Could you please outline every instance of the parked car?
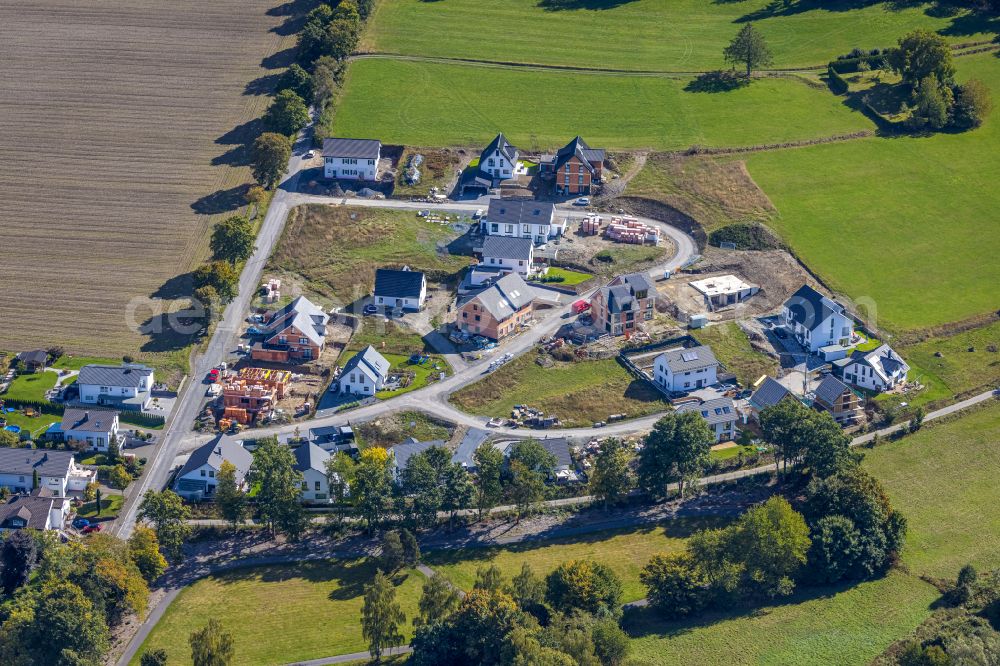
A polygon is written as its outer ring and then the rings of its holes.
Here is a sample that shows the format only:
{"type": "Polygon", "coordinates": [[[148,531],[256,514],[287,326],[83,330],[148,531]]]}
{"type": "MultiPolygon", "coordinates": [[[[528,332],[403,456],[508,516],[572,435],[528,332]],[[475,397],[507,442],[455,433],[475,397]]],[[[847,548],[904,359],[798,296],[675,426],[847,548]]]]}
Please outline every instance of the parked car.
{"type": "Polygon", "coordinates": [[[314,150],[310,150],[303,155],[304,159],[311,159],[315,156],[315,152],[314,150]]]}
{"type": "Polygon", "coordinates": [[[574,201],[573,205],[580,206],[590,206],[591,202],[589,197],[580,197],[574,201]]]}
{"type": "Polygon", "coordinates": [[[214,383],[218,381],[220,374],[220,370],[217,368],[212,368],[209,372],[207,376],[207,383],[214,383]]]}
{"type": "Polygon", "coordinates": [[[774,328],[774,332],[777,337],[781,339],[787,339],[788,335],[787,331],[783,328],[774,328]]]}
{"type": "Polygon", "coordinates": [[[90,521],[86,518],[78,517],[72,521],[73,527],[77,529],[84,529],[90,525],[90,521]]]}
{"type": "Polygon", "coordinates": [[[82,533],[87,534],[98,532],[102,531],[102,526],[99,524],[90,524],[82,529],[82,533]]]}
{"type": "Polygon", "coordinates": [[[477,220],[482,218],[484,213],[483,209],[477,209],[473,215],[473,219],[477,220]]]}
{"type": "Polygon", "coordinates": [[[363,314],[367,316],[376,314],[378,312],[378,308],[373,304],[366,304],[363,309],[363,314]]]}

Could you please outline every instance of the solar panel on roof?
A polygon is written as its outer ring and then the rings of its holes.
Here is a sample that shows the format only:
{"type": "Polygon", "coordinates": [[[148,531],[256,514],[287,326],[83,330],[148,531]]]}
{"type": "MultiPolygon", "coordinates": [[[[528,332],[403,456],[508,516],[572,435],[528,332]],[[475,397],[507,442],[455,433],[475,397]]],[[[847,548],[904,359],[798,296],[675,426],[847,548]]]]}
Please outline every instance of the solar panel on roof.
{"type": "Polygon", "coordinates": [[[689,362],[693,361],[698,360],[698,355],[696,351],[686,351],[681,354],[682,360],[689,362]]]}

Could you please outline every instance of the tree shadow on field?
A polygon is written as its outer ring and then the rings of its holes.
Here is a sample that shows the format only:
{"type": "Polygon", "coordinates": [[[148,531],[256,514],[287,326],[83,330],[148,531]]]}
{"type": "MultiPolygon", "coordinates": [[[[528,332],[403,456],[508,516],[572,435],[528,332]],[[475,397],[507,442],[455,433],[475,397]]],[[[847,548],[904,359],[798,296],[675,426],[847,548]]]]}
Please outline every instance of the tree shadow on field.
{"type": "Polygon", "coordinates": [[[791,16],[812,11],[837,12],[847,12],[878,4],[884,4],[887,8],[896,10],[905,8],[908,0],[901,2],[883,2],[883,0],[837,0],[830,2],[823,0],[774,0],[767,5],[734,20],[735,23],[744,23],[782,16],[791,16]]]}
{"type": "Polygon", "coordinates": [[[267,74],[253,80],[246,84],[243,95],[268,95],[275,92],[281,76],[280,74],[267,74]]]}
{"type": "Polygon", "coordinates": [[[193,272],[188,272],[170,278],[165,282],[150,295],[151,298],[169,300],[181,298],[190,296],[193,291],[193,272]]]}
{"type": "Polygon", "coordinates": [[[264,69],[283,69],[288,67],[295,62],[297,49],[296,47],[291,47],[275,53],[262,59],[260,66],[264,69]]]}
{"type": "Polygon", "coordinates": [[[141,352],[169,352],[183,349],[189,346],[207,333],[204,309],[192,310],[187,302],[182,303],[183,307],[177,307],[176,301],[186,299],[192,292],[193,282],[191,272],[170,278],[153,293],[147,310],[132,312],[133,319],[145,318],[138,326],[138,332],[147,339],[140,347],[141,352]]]}
{"type": "Polygon", "coordinates": [[[538,6],[548,11],[583,10],[604,10],[613,9],[623,5],[631,3],[636,0],[539,0],[538,6]]]}
{"type": "Polygon", "coordinates": [[[689,82],[684,88],[684,92],[703,93],[716,93],[729,92],[747,86],[750,80],[732,71],[718,71],[705,72],[689,82]]]}
{"type": "Polygon", "coordinates": [[[241,124],[237,126],[216,138],[215,143],[222,145],[251,144],[264,130],[263,122],[259,117],[241,124]]]}
{"type": "Polygon", "coordinates": [[[247,203],[246,197],[250,184],[243,184],[227,189],[222,189],[200,198],[190,205],[197,214],[211,215],[234,211],[247,203]]]}
{"type": "Polygon", "coordinates": [[[250,146],[246,144],[242,144],[231,148],[224,153],[213,158],[210,163],[214,166],[226,165],[229,166],[247,166],[252,163],[252,158],[250,146]]]}

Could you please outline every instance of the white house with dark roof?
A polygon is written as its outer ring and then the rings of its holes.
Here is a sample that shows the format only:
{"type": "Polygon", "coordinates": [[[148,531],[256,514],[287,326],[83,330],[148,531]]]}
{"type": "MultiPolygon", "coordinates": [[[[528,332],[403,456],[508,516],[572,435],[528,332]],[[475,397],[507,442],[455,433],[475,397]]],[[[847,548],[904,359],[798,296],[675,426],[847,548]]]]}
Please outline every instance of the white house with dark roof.
{"type": "Polygon", "coordinates": [[[393,446],[388,450],[392,459],[392,471],[394,478],[398,479],[403,470],[407,467],[409,460],[414,456],[422,453],[433,447],[445,447],[445,440],[440,440],[420,441],[415,438],[411,437],[401,443],[393,446]]]}
{"type": "Polygon", "coordinates": [[[119,446],[124,445],[124,437],[119,431],[119,415],[117,411],[108,410],[67,408],[64,412],[59,431],[64,441],[71,444],[75,443],[93,451],[107,451],[112,441],[117,442],[119,446]]]}
{"type": "Polygon", "coordinates": [[[296,461],[294,469],[302,474],[301,491],[301,500],[309,502],[321,502],[330,500],[330,493],[328,477],[326,471],[326,464],[332,455],[313,442],[307,442],[296,447],[293,452],[296,461]]]}
{"type": "Polygon", "coordinates": [[[95,471],[79,468],[76,464],[73,452],[45,449],[0,448],[0,487],[5,487],[15,493],[29,493],[33,488],[34,478],[37,474],[39,488],[44,488],[57,497],[64,497],[70,492],[82,491],[95,477],[95,471]]]}
{"type": "Polygon", "coordinates": [[[735,439],[737,434],[736,423],[738,416],[735,406],[731,398],[722,397],[697,403],[689,403],[678,405],[676,411],[680,413],[692,411],[698,413],[706,422],[713,433],[716,442],[729,441],[735,439]]]}
{"type": "Polygon", "coordinates": [[[470,268],[469,283],[473,286],[478,286],[491,281],[510,273],[515,273],[526,279],[535,273],[534,264],[534,244],[531,239],[514,237],[498,236],[488,236],[484,238],[481,250],[481,259],[479,264],[470,268]]]}
{"type": "Polygon", "coordinates": [[[377,181],[381,147],[380,141],[371,139],[328,138],[323,141],[322,153],[324,160],[324,178],[331,179],[377,181]]]}
{"type": "Polygon", "coordinates": [[[253,455],[244,448],[239,441],[221,436],[200,447],[193,452],[178,473],[174,483],[174,491],[186,499],[197,501],[214,496],[217,485],[217,478],[223,462],[228,460],[236,469],[236,483],[239,488],[245,488],[245,479],[253,461],[253,455]]]}
{"type": "MultiPolygon", "coordinates": [[[[843,349],[849,347],[853,329],[853,322],[842,305],[823,295],[808,285],[804,285],[785,302],[783,308],[783,317],[785,325],[790,329],[796,340],[812,353],[817,353],[823,348],[839,347],[843,349]]],[[[824,350],[825,355],[832,356],[833,349],[824,350]]]]}
{"type": "Polygon", "coordinates": [[[0,531],[23,529],[50,530],[61,530],[64,524],[69,511],[70,503],[68,499],[56,496],[44,487],[33,490],[30,494],[14,494],[0,504],[0,531]]]}
{"type": "Polygon", "coordinates": [[[81,403],[115,406],[119,408],[140,411],[147,408],[151,400],[151,394],[154,382],[154,373],[152,368],[138,364],[125,364],[118,366],[92,364],[84,366],[80,369],[76,384],[79,391],[79,399],[81,403]]]}
{"type": "Polygon", "coordinates": [[[395,269],[381,268],[376,270],[373,298],[375,305],[390,308],[400,308],[411,311],[418,311],[423,307],[427,292],[427,283],[424,273],[412,270],[405,266],[401,269],[395,269]]]}
{"type": "Polygon", "coordinates": [[[888,344],[883,344],[872,351],[854,351],[846,361],[841,372],[845,382],[859,387],[878,392],[883,392],[895,389],[905,384],[910,367],[888,344]]]}
{"type": "Polygon", "coordinates": [[[718,382],[717,373],[719,364],[710,347],[704,346],[673,349],[659,354],[654,361],[654,382],[666,391],[677,392],[689,391],[713,385],[718,382]]]}
{"type": "Polygon", "coordinates": [[[481,229],[486,235],[528,238],[538,245],[565,234],[566,219],[557,219],[555,215],[555,207],[553,203],[530,200],[513,200],[491,199],[487,213],[481,221],[481,229]]]}
{"type": "Polygon", "coordinates": [[[351,357],[343,367],[336,384],[341,393],[371,396],[383,388],[388,377],[391,363],[369,344],[365,349],[351,357]]]}

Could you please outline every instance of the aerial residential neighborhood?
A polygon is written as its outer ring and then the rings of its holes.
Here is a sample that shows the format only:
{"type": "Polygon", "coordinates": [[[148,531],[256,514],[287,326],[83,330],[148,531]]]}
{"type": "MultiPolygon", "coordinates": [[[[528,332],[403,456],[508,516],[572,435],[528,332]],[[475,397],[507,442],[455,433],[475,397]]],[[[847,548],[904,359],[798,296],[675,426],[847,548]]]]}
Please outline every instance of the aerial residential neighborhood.
{"type": "Polygon", "coordinates": [[[4,138],[0,314],[0,663],[90,666],[360,664],[662,666],[677,664],[983,665],[1000,663],[1000,239],[999,148],[1000,8],[996,0],[839,3],[755,0],[695,4],[662,0],[326,0],[177,3],[40,0],[0,7],[4,138]]]}

